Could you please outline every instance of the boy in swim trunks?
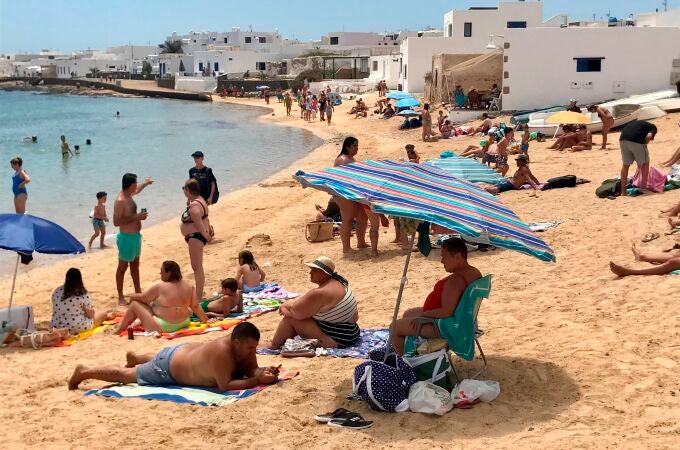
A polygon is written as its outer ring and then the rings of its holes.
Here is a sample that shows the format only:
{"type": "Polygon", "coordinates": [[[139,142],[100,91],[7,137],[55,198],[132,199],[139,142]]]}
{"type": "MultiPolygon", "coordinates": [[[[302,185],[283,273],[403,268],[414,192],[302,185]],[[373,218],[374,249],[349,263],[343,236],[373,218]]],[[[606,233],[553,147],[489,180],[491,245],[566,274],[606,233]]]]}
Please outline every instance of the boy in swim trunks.
{"type": "Polygon", "coordinates": [[[236,279],[232,278],[226,278],[221,283],[222,295],[219,299],[211,301],[209,300],[205,300],[200,302],[201,309],[205,312],[219,314],[227,316],[232,312],[243,313],[243,300],[242,293],[238,288],[238,283],[236,279]]]}
{"type": "Polygon", "coordinates": [[[96,194],[97,204],[94,208],[92,222],[94,233],[89,240],[88,249],[91,249],[92,244],[96,237],[100,235],[100,247],[103,248],[107,247],[104,243],[106,232],[105,222],[109,222],[106,212],[105,205],[107,198],[107,193],[102,191],[96,194]]]}
{"type": "Polygon", "coordinates": [[[110,382],[127,383],[136,383],[140,385],[168,386],[173,385],[205,387],[217,388],[221,391],[250,389],[259,385],[275,383],[278,379],[279,367],[258,367],[256,351],[260,336],[259,330],[250,322],[243,322],[234,327],[232,334],[206,343],[188,344],[165,348],[157,354],[149,353],[143,354],[132,352],[126,354],[126,367],[108,366],[89,368],[83,365],[77,366],[68,382],[69,389],[74,390],[85,380],[94,379],[110,382]]]}

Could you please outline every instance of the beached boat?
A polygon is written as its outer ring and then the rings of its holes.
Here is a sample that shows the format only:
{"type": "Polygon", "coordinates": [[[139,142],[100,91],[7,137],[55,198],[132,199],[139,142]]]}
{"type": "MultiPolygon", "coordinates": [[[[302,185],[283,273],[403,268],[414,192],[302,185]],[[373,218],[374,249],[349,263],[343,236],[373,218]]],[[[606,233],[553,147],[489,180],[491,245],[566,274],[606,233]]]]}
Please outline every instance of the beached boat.
{"type": "Polygon", "coordinates": [[[655,104],[642,104],[640,110],[638,117],[639,120],[648,120],[658,118],[667,115],[665,111],[655,104]]]}
{"type": "Polygon", "coordinates": [[[671,112],[675,112],[680,111],[680,95],[679,97],[664,99],[654,102],[654,106],[655,105],[665,111],[666,113],[671,112]]]}
{"type": "MultiPolygon", "coordinates": [[[[535,113],[530,115],[529,128],[529,132],[540,132],[549,137],[560,135],[562,132],[560,125],[556,124],[546,124],[544,120],[555,112],[549,112],[547,113],[535,113]]],[[[610,110],[614,118],[614,128],[622,126],[638,118],[641,109],[640,105],[634,104],[620,104],[613,106],[610,110]]],[[[592,123],[586,125],[592,133],[601,131],[602,127],[602,123],[596,113],[591,113],[586,110],[582,109],[583,114],[591,118],[592,123]]]]}
{"type": "Polygon", "coordinates": [[[558,112],[567,109],[563,106],[554,106],[552,107],[539,109],[537,110],[521,111],[514,114],[510,119],[510,123],[514,125],[521,124],[527,124],[530,119],[532,114],[539,113],[545,113],[558,112]]]}

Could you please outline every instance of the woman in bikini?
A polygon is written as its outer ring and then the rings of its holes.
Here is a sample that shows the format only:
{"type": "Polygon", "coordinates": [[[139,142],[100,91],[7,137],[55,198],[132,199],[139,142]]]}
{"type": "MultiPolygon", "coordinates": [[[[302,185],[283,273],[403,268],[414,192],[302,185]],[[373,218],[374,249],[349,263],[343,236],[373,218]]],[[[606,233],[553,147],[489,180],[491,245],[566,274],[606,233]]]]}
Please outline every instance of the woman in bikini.
{"type": "Polygon", "coordinates": [[[592,113],[596,113],[600,119],[602,123],[602,127],[601,132],[603,141],[601,148],[602,150],[606,150],[607,140],[607,135],[610,130],[614,125],[614,119],[612,115],[608,109],[604,107],[595,105],[591,105],[586,109],[592,113]]]}
{"type": "Polygon", "coordinates": [[[196,299],[199,303],[202,299],[205,276],[203,268],[203,250],[205,245],[212,240],[208,215],[208,206],[206,202],[200,195],[200,186],[197,180],[193,179],[188,179],[182,189],[187,199],[187,207],[181,216],[181,232],[188,246],[191,264],[194,274],[196,285],[196,299]]]}

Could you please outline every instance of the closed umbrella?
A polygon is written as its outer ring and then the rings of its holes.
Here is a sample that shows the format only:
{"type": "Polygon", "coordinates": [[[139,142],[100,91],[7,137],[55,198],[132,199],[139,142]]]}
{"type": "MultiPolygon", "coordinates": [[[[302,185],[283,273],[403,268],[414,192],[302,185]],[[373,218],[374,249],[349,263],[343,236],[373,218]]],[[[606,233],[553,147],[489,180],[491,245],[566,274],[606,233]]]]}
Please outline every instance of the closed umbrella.
{"type": "Polygon", "coordinates": [[[389,99],[398,100],[406,98],[410,98],[414,97],[410,94],[406,92],[400,91],[390,91],[384,96],[389,99]]]}
{"type": "Polygon", "coordinates": [[[13,296],[19,261],[23,255],[30,263],[30,255],[34,252],[49,254],[76,254],[85,252],[85,248],[78,240],[62,227],[48,220],[26,214],[0,214],[0,248],[18,253],[17,257],[9,302],[8,323],[10,319],[13,296]]]}
{"type": "Polygon", "coordinates": [[[416,107],[421,105],[420,101],[412,97],[408,98],[404,98],[397,101],[395,105],[398,108],[407,108],[416,107]]]}
{"type": "MultiPolygon", "coordinates": [[[[545,261],[555,261],[555,255],[551,248],[535,234],[508,208],[495,197],[477,186],[435,167],[407,162],[378,160],[358,162],[335,167],[312,173],[298,172],[293,176],[305,187],[312,187],[346,199],[368,205],[375,212],[430,222],[454,231],[464,237],[487,238],[492,245],[520,252],[545,261]]],[[[406,278],[411,252],[408,252],[396,302],[391,329],[397,318],[406,278]]],[[[413,246],[414,237],[412,233],[410,240],[413,246]]]]}
{"type": "Polygon", "coordinates": [[[444,158],[439,158],[426,161],[424,164],[430,166],[437,167],[458,178],[463,179],[472,183],[486,183],[494,185],[498,184],[504,179],[501,175],[487,166],[471,158],[462,157],[454,154],[452,156],[444,158]]]}

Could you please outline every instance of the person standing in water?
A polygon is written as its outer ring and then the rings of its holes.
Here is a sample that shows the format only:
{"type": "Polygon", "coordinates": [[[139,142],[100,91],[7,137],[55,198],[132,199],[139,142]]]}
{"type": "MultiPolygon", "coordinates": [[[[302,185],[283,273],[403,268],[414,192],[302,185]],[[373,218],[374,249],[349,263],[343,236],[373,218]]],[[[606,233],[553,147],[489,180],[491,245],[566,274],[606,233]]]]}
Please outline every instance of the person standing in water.
{"type": "Polygon", "coordinates": [[[10,161],[11,167],[15,172],[12,178],[12,187],[14,198],[15,212],[18,214],[24,214],[26,210],[27,193],[26,186],[30,181],[30,178],[24,169],[22,168],[23,162],[22,158],[17,156],[10,161]]]}
{"type": "Polygon", "coordinates": [[[131,275],[136,293],[142,293],[139,272],[139,265],[141,252],[142,236],[140,232],[143,220],[147,219],[147,213],[145,208],[138,214],[136,204],[132,197],[138,194],[146,187],[152,184],[153,180],[149,177],[142,184],[138,186],[136,174],[126,173],[122,179],[122,189],[114,202],[113,225],[119,227],[116,242],[119,253],[119,261],[116,273],[116,282],[119,301],[119,305],[127,305],[123,292],[123,283],[125,274],[129,265],[131,275]]]}
{"type": "Polygon", "coordinates": [[[73,156],[74,154],[71,150],[66,140],[65,135],[61,135],[60,137],[61,141],[61,148],[62,158],[66,160],[69,156],[73,156]]]}

